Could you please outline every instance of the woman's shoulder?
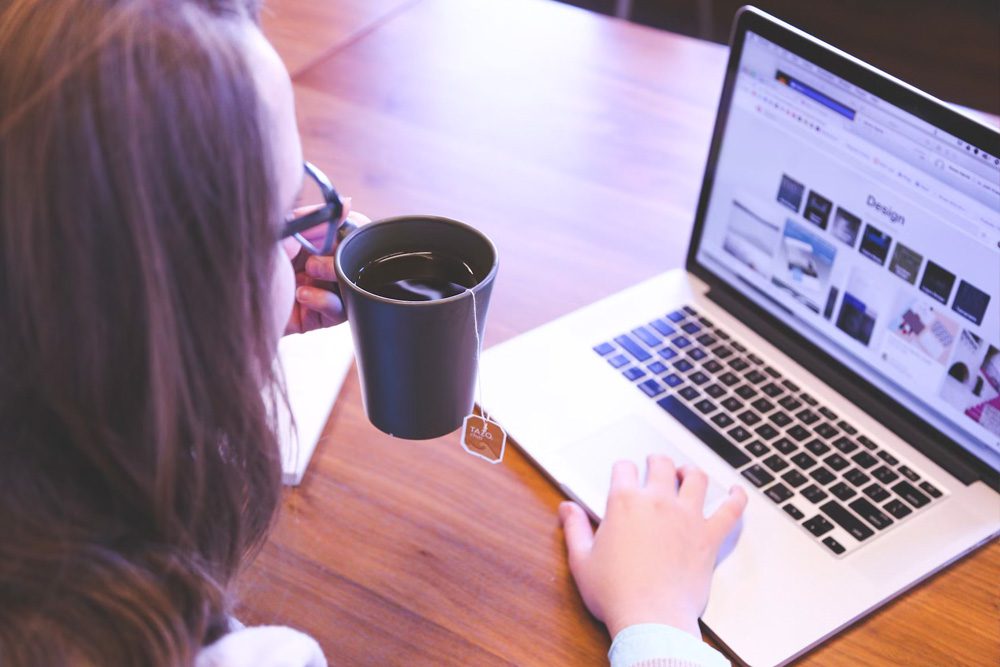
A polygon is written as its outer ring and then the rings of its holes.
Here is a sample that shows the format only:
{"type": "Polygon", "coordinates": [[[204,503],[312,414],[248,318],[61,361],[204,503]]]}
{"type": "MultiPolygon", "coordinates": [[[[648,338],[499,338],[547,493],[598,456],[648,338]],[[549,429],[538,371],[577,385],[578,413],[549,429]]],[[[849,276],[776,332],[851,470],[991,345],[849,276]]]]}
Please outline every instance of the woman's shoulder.
{"type": "Polygon", "coordinates": [[[195,662],[196,667],[327,667],[327,662],[316,640],[300,631],[285,626],[257,626],[236,629],[200,651],[195,662]]]}

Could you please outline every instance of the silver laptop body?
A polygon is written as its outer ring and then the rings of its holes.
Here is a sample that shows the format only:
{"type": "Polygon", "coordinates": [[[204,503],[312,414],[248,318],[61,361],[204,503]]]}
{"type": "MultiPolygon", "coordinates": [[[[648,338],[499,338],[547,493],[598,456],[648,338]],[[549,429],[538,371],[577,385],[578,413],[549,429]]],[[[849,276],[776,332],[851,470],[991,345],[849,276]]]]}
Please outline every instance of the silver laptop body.
{"type": "Polygon", "coordinates": [[[486,351],[481,368],[490,388],[486,407],[522,449],[561,489],[599,519],[604,512],[612,462],[625,457],[643,468],[648,453],[665,453],[703,468],[712,479],[706,513],[732,483],[742,483],[751,497],[746,513],[717,569],[703,624],[739,659],[751,665],[784,664],[1000,533],[1000,229],[1000,133],[761,12],[746,8],[739,13],[686,268],[670,271],[486,351]]]}

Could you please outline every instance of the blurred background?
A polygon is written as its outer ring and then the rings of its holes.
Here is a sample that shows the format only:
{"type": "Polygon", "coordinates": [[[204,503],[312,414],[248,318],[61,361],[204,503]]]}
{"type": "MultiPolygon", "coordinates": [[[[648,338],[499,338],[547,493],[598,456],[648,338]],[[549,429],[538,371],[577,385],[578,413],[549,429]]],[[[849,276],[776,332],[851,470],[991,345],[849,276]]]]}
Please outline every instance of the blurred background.
{"type": "MultiPolygon", "coordinates": [[[[1000,115],[1000,0],[756,0],[752,4],[944,100],[1000,115]]],[[[727,43],[730,24],[736,11],[747,0],[560,0],[566,3],[605,14],[621,16],[638,23],[721,43],[727,43]]]]}

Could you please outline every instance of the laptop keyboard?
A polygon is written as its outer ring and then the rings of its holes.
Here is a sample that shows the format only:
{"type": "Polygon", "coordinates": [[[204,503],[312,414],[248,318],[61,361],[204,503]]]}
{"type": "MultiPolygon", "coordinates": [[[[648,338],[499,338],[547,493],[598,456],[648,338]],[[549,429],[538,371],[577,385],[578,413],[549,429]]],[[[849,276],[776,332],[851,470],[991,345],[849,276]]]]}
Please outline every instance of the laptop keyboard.
{"type": "Polygon", "coordinates": [[[870,438],[789,379],[758,354],[687,305],[593,348],[608,364],[692,432],[832,555],[844,556],[944,498],[944,487],[888,448],[870,438]]]}

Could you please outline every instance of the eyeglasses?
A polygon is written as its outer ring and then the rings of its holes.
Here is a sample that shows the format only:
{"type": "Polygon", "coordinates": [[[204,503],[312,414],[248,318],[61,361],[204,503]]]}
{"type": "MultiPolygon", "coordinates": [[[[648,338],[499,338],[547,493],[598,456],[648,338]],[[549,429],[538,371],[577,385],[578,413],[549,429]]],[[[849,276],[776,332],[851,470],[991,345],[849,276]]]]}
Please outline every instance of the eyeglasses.
{"type": "Polygon", "coordinates": [[[304,169],[307,177],[303,190],[302,201],[307,204],[316,203],[316,207],[308,213],[286,221],[279,238],[294,237],[309,253],[320,255],[329,254],[338,241],[354,228],[344,220],[344,206],[338,194],[325,174],[309,162],[304,162],[304,169]],[[327,227],[322,244],[318,246],[304,236],[303,232],[325,224],[327,227]]]}

